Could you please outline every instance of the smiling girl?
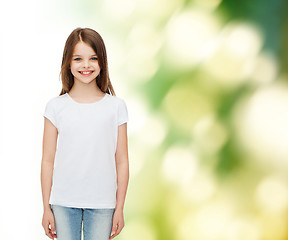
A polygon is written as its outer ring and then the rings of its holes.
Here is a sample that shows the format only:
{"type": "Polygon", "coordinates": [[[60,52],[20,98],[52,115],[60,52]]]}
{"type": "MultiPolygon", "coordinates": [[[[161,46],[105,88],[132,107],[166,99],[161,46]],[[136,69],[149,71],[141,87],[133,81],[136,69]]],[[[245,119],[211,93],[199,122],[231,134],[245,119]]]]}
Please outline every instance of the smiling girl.
{"type": "Polygon", "coordinates": [[[89,28],[77,28],[69,36],[66,42],[63,54],[61,70],[62,89],[60,95],[52,98],[47,102],[44,115],[43,153],[41,167],[41,184],[44,210],[42,224],[46,234],[50,239],[67,240],[80,240],[83,232],[84,240],[106,240],[111,239],[118,235],[124,226],[123,208],[126,195],[129,177],[129,170],[127,132],[128,113],[126,104],[123,99],[116,96],[109,77],[106,50],[102,37],[95,31],[89,28]]]}

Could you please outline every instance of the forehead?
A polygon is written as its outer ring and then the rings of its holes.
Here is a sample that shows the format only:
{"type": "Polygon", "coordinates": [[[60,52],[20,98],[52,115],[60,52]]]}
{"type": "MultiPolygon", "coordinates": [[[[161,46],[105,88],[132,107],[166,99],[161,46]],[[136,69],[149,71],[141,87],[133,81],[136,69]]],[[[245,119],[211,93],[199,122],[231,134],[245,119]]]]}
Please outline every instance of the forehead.
{"type": "Polygon", "coordinates": [[[73,53],[73,55],[91,55],[96,54],[92,47],[89,45],[85,43],[80,41],[81,42],[78,42],[75,46],[73,53]]]}

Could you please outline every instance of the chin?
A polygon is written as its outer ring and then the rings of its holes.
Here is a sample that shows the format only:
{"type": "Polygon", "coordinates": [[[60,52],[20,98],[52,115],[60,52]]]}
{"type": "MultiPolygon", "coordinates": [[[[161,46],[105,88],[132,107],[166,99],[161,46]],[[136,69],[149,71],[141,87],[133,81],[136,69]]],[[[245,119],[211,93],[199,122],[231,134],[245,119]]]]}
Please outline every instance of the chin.
{"type": "Polygon", "coordinates": [[[81,82],[86,82],[84,83],[90,82],[97,79],[95,78],[98,76],[91,76],[84,78],[86,77],[80,76],[76,78],[78,78],[81,82]]]}

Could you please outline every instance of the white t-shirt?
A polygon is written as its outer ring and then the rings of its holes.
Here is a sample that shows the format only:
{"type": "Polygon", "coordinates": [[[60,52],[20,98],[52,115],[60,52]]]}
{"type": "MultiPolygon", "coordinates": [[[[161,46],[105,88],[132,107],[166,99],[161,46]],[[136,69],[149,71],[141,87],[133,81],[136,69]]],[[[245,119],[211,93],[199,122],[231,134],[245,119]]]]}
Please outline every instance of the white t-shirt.
{"type": "Polygon", "coordinates": [[[80,208],[116,208],[117,175],[115,161],[115,155],[117,143],[118,131],[118,126],[128,121],[128,113],[125,101],[117,96],[113,96],[107,93],[101,100],[93,103],[81,103],[77,102],[70,97],[68,93],[53,98],[48,101],[43,116],[49,119],[58,130],[58,137],[57,146],[54,163],[53,180],[49,202],[51,204],[80,208]]]}

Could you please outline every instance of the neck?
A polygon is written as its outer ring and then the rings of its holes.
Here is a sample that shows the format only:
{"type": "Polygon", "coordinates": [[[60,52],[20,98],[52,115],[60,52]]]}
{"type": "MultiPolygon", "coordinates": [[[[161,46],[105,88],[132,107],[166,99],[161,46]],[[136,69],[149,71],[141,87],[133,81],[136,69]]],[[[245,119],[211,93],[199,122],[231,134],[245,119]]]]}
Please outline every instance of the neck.
{"type": "Polygon", "coordinates": [[[96,79],[88,83],[85,83],[75,80],[73,85],[69,92],[69,96],[70,95],[81,97],[90,97],[99,96],[103,96],[104,94],[97,85],[96,83],[96,79]]]}

